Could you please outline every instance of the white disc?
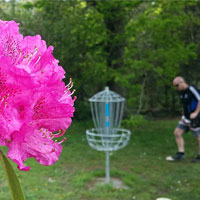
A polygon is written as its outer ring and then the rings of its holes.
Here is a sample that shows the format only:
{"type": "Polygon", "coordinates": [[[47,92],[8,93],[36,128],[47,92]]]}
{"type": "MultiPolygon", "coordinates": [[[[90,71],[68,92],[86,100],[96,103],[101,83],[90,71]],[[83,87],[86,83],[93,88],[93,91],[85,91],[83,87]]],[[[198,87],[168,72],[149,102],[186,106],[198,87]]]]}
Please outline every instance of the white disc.
{"type": "Polygon", "coordinates": [[[174,161],[174,158],[171,156],[167,156],[166,159],[168,161],[174,161]]]}

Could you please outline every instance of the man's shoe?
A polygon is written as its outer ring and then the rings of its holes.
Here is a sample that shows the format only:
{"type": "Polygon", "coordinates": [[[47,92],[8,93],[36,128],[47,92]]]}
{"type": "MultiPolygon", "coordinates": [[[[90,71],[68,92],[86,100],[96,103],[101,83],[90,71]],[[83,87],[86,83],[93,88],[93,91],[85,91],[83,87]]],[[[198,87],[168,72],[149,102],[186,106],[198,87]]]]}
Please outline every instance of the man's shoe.
{"type": "Polygon", "coordinates": [[[194,159],[191,161],[194,163],[200,162],[200,155],[199,155],[194,159]]]}
{"type": "Polygon", "coordinates": [[[184,160],[184,154],[178,152],[178,154],[177,152],[174,156],[170,156],[166,157],[167,162],[168,161],[173,161],[171,162],[176,161],[180,161],[184,160]]]}

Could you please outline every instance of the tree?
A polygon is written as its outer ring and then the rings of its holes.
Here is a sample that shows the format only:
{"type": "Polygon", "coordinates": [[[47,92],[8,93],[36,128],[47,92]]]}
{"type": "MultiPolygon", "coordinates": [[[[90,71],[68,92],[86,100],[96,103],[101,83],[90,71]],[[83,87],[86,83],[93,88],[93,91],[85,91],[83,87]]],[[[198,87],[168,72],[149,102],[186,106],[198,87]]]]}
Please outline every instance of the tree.
{"type": "Polygon", "coordinates": [[[163,110],[174,110],[176,103],[175,91],[171,88],[171,81],[175,75],[189,76],[187,80],[197,85],[200,76],[198,72],[199,67],[200,33],[199,35],[200,24],[200,0],[194,0],[190,1],[158,0],[153,1],[133,0],[116,1],[114,0],[77,0],[71,1],[61,0],[55,1],[55,0],[13,1],[8,2],[0,0],[1,18],[5,20],[14,20],[20,23],[24,35],[33,35],[40,34],[43,39],[47,41],[47,45],[53,45],[55,49],[54,54],[66,71],[67,75],[66,83],[71,76],[75,84],[77,99],[77,112],[80,118],[86,118],[89,114],[90,110],[88,102],[88,98],[108,85],[111,89],[116,91],[127,99],[127,105],[126,114],[139,113],[147,111],[163,110]]]}
{"type": "Polygon", "coordinates": [[[165,1],[145,2],[139,6],[144,12],[140,13],[129,22],[126,32],[129,34],[129,38],[128,45],[126,49],[126,67],[119,73],[125,75],[119,81],[128,88],[129,107],[133,104],[138,105],[139,99],[141,92],[145,90],[145,101],[142,106],[148,110],[153,109],[153,110],[158,109],[168,108],[172,107],[172,97],[170,94],[172,93],[171,82],[175,75],[181,72],[181,66],[185,65],[195,58],[197,54],[196,50],[198,46],[193,42],[188,42],[183,39],[184,31],[187,27],[188,21],[189,19],[185,13],[185,8],[196,2],[180,1],[179,2],[171,0],[172,1],[165,1]],[[146,80],[145,88],[141,90],[144,80],[146,80]]]}

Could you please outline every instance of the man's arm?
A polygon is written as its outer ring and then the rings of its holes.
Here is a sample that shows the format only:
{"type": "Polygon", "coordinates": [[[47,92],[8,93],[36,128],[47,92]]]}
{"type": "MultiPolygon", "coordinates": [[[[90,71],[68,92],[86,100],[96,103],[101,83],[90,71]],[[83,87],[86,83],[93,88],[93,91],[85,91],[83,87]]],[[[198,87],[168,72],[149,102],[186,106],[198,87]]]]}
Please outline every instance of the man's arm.
{"type": "Polygon", "coordinates": [[[196,98],[198,101],[197,107],[196,107],[195,111],[190,114],[190,119],[192,119],[196,118],[200,111],[200,95],[197,89],[192,86],[189,87],[190,90],[196,98]]]}
{"type": "Polygon", "coordinates": [[[193,111],[190,115],[190,119],[192,119],[196,118],[200,111],[200,101],[198,101],[197,107],[194,112],[193,111]]]}

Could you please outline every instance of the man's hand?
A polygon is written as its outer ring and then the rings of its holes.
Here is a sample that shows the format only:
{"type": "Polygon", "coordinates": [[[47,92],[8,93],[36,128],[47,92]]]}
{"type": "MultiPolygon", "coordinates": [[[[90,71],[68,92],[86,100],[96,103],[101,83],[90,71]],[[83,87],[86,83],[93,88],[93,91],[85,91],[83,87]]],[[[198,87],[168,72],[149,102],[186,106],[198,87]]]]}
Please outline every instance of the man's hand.
{"type": "Polygon", "coordinates": [[[197,117],[198,113],[199,112],[194,112],[190,114],[190,119],[195,119],[197,117]]]}

